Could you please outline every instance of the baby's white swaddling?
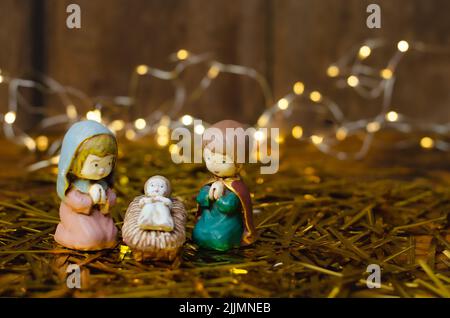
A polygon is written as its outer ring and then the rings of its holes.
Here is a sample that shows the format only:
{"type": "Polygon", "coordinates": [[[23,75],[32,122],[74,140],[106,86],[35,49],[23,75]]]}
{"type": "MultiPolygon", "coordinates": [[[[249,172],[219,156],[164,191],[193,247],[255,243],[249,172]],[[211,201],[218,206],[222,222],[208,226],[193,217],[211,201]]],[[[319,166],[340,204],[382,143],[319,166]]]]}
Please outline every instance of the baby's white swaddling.
{"type": "Polygon", "coordinates": [[[170,194],[170,182],[165,178],[161,176],[153,176],[146,181],[144,188],[145,196],[139,202],[139,206],[141,207],[141,211],[138,220],[139,227],[144,230],[172,231],[174,227],[173,219],[171,215],[172,201],[168,197],[170,194]]]}

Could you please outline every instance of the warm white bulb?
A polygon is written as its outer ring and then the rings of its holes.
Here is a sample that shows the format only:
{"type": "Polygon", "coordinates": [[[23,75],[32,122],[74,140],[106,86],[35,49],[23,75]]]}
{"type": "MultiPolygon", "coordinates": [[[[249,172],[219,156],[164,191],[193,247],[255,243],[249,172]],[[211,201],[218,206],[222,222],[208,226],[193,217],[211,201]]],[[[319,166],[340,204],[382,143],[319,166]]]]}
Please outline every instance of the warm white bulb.
{"type": "Polygon", "coordinates": [[[157,130],[157,134],[160,135],[168,135],[169,133],[169,127],[165,125],[161,125],[159,126],[158,126],[157,130]]]}
{"type": "Polygon", "coordinates": [[[146,119],[140,118],[139,118],[135,120],[134,125],[137,128],[135,129],[141,130],[145,128],[147,124],[145,120],[146,119]]]}
{"type": "Polygon", "coordinates": [[[219,75],[220,71],[219,67],[215,65],[212,65],[209,69],[207,74],[208,78],[213,79],[217,77],[219,75]]]}
{"type": "Polygon", "coordinates": [[[10,111],[6,113],[4,117],[5,122],[9,124],[13,124],[15,122],[16,118],[16,113],[12,111],[10,111]]]}
{"type": "Polygon", "coordinates": [[[96,109],[95,110],[89,111],[86,114],[86,118],[89,120],[98,121],[96,122],[101,122],[101,118],[102,118],[100,110],[96,109]]]}
{"type": "Polygon", "coordinates": [[[355,87],[359,85],[359,80],[357,76],[353,75],[352,75],[347,78],[347,84],[351,87],[355,87]]]}
{"type": "Polygon", "coordinates": [[[254,135],[254,139],[258,141],[262,141],[263,140],[265,136],[263,132],[261,131],[256,131],[254,135]]]}
{"type": "Polygon", "coordinates": [[[408,51],[409,47],[409,43],[407,41],[403,40],[398,42],[397,47],[400,52],[404,52],[408,51]]]}
{"type": "Polygon", "coordinates": [[[369,46],[365,45],[361,47],[359,51],[358,55],[360,59],[364,59],[368,57],[371,53],[371,48],[369,46]]]}
{"type": "Polygon", "coordinates": [[[71,104],[70,104],[66,106],[66,115],[67,115],[69,119],[75,119],[77,116],[78,115],[77,112],[75,105],[71,104]]]}
{"type": "Polygon", "coordinates": [[[169,141],[169,140],[168,136],[164,135],[160,135],[157,137],[157,141],[158,145],[163,146],[164,146],[168,145],[169,141]]]}
{"type": "Polygon", "coordinates": [[[380,130],[381,126],[379,122],[371,122],[366,125],[366,130],[370,133],[374,133],[380,130]]]}
{"type": "Polygon", "coordinates": [[[314,102],[320,102],[322,99],[322,94],[321,96],[320,92],[316,91],[312,91],[310,94],[310,99],[314,102]]]}
{"type": "Polygon", "coordinates": [[[25,137],[23,137],[23,141],[25,145],[30,151],[34,151],[36,148],[36,143],[31,137],[27,136],[25,137]]]}
{"type": "Polygon", "coordinates": [[[180,150],[180,147],[178,145],[174,144],[173,144],[169,146],[169,152],[172,154],[179,154],[180,150]]]}
{"type": "Polygon", "coordinates": [[[194,127],[194,132],[199,135],[203,134],[204,130],[205,132],[205,127],[201,124],[199,124],[194,127]]]}
{"type": "Polygon", "coordinates": [[[394,111],[391,111],[387,113],[385,117],[387,121],[392,122],[393,122],[397,121],[399,117],[398,113],[394,111]]]}
{"type": "Polygon", "coordinates": [[[110,129],[114,131],[118,131],[122,130],[125,126],[125,124],[123,120],[113,120],[109,126],[110,129]]]}
{"type": "Polygon", "coordinates": [[[282,110],[286,110],[289,106],[289,101],[285,98],[283,98],[279,100],[277,104],[278,108],[282,110]]]}
{"type": "Polygon", "coordinates": [[[312,135],[311,138],[311,139],[313,143],[313,144],[318,145],[322,143],[324,138],[321,136],[316,135],[312,135]]]}
{"type": "Polygon", "coordinates": [[[421,147],[426,149],[430,149],[434,147],[434,140],[432,138],[428,137],[423,137],[420,141],[420,143],[421,147]]]}
{"type": "Polygon", "coordinates": [[[304,85],[302,82],[296,82],[293,86],[293,90],[296,95],[300,95],[303,94],[305,86],[304,85]]]}
{"type": "Polygon", "coordinates": [[[327,69],[327,75],[330,77],[337,77],[339,75],[340,71],[338,67],[339,66],[334,65],[330,65],[327,69]]]}
{"type": "Polygon", "coordinates": [[[336,134],[336,139],[340,141],[342,141],[346,139],[348,132],[348,131],[345,127],[341,127],[337,129],[336,134]]]}
{"type": "Polygon", "coordinates": [[[149,69],[147,65],[140,65],[136,67],[136,70],[137,74],[142,75],[144,75],[148,73],[149,69]]]}
{"type": "Polygon", "coordinates": [[[48,137],[43,135],[36,137],[36,145],[38,150],[40,151],[44,151],[48,148],[49,142],[48,137]]]}
{"type": "Polygon", "coordinates": [[[266,125],[267,124],[269,120],[269,116],[266,114],[262,114],[264,115],[261,115],[257,122],[257,125],[261,127],[266,125]]]}
{"type": "Polygon", "coordinates": [[[133,140],[136,136],[136,134],[134,130],[130,129],[128,129],[127,131],[126,129],[125,136],[126,138],[130,140],[133,140]]]}
{"type": "Polygon", "coordinates": [[[292,136],[296,139],[300,139],[302,137],[303,133],[303,128],[301,126],[297,125],[292,128],[292,136]]]}
{"type": "Polygon", "coordinates": [[[180,60],[184,60],[188,58],[189,54],[189,52],[188,51],[184,49],[180,49],[177,53],[177,58],[180,60]]]}
{"type": "Polygon", "coordinates": [[[189,115],[185,115],[181,118],[181,123],[182,121],[183,125],[186,125],[187,126],[192,124],[193,122],[193,117],[189,115]]]}
{"type": "Polygon", "coordinates": [[[388,79],[392,78],[393,74],[392,70],[388,68],[386,68],[380,71],[381,78],[382,77],[384,79],[388,79]]]}

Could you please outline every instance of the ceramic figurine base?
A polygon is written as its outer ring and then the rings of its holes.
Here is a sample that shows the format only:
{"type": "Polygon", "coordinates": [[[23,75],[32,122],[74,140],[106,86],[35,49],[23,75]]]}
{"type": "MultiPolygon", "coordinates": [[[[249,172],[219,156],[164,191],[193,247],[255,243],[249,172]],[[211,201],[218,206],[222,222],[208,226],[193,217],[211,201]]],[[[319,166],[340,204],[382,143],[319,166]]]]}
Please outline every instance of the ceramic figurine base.
{"type": "Polygon", "coordinates": [[[138,261],[153,260],[173,261],[180,252],[185,240],[185,229],[187,213],[183,204],[177,200],[173,200],[173,205],[171,211],[174,225],[174,229],[170,232],[165,231],[141,230],[138,220],[142,209],[139,204],[140,200],[146,196],[142,195],[135,198],[130,204],[126,212],[124,223],[122,230],[123,240],[132,250],[133,257],[138,261]]]}

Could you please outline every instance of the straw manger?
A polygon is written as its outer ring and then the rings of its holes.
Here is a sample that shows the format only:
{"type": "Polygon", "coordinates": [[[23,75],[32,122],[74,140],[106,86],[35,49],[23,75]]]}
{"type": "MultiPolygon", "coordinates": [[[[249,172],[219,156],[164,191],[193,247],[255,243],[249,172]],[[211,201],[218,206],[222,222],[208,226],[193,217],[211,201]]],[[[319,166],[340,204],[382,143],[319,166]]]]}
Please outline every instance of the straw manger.
{"type": "Polygon", "coordinates": [[[137,196],[130,204],[125,215],[124,224],[122,228],[122,234],[124,242],[133,249],[133,254],[136,260],[140,261],[148,259],[161,260],[172,260],[176,257],[185,241],[185,228],[187,213],[182,203],[178,200],[174,200],[171,212],[174,223],[174,228],[172,232],[140,230],[138,222],[139,216],[141,212],[141,207],[139,207],[139,200],[145,196],[137,196]]]}

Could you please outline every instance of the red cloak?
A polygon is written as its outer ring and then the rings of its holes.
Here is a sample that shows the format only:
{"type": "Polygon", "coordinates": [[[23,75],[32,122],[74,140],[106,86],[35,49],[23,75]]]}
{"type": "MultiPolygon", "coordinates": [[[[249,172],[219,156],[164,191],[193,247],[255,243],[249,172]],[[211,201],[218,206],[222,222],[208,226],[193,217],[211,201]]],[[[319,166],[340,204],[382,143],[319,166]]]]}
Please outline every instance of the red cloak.
{"type": "MultiPolygon", "coordinates": [[[[226,187],[228,189],[237,195],[241,203],[242,210],[241,211],[243,219],[244,229],[241,241],[241,245],[248,245],[254,242],[256,238],[256,233],[253,221],[253,212],[251,198],[250,193],[244,182],[238,177],[230,178],[222,178],[214,177],[204,184],[203,186],[211,184],[216,181],[222,181],[226,187]]],[[[198,205],[197,218],[201,215],[202,211],[198,205]]]]}

